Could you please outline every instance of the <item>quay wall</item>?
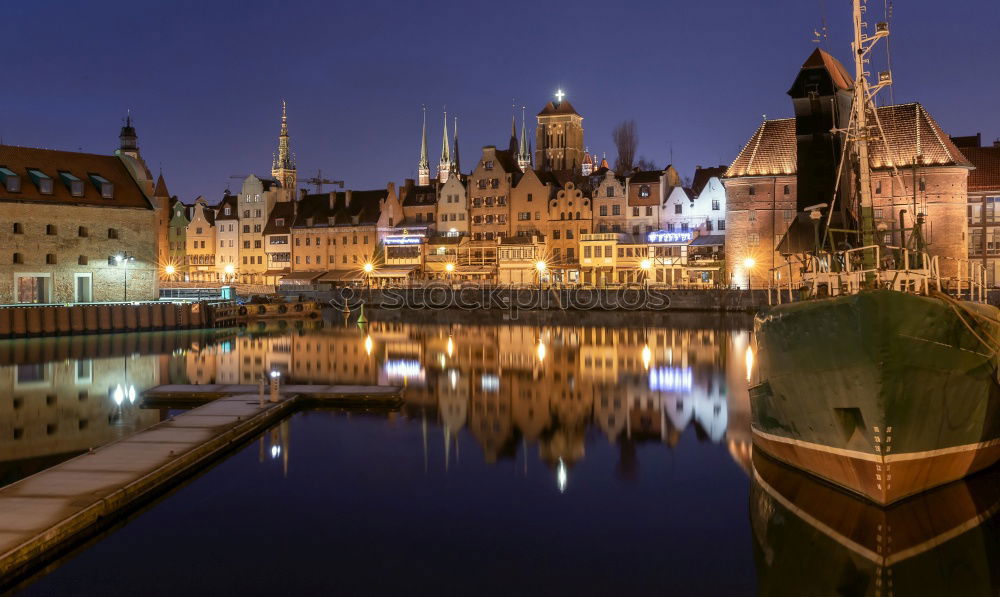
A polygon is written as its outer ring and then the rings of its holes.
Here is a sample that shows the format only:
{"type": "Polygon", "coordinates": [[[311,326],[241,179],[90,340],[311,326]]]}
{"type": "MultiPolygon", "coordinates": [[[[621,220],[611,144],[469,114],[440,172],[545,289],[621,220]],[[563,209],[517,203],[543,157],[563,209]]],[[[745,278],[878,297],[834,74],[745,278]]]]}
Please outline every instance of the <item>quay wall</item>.
{"type": "Polygon", "coordinates": [[[33,305],[0,307],[0,338],[12,338],[158,330],[171,330],[210,327],[235,322],[235,310],[230,304],[149,302],[145,303],[117,303],[74,305],[33,305]]]}

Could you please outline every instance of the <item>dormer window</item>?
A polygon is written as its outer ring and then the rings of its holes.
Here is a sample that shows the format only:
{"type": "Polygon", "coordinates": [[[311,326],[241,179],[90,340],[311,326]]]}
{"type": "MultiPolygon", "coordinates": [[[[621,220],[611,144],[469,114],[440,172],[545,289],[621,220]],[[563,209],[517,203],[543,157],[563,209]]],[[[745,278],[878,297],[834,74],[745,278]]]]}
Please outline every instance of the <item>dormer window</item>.
{"type": "Polygon", "coordinates": [[[284,225],[284,219],[282,218],[276,218],[275,223],[276,226],[279,227],[283,227],[284,225]]]}
{"type": "Polygon", "coordinates": [[[488,170],[492,170],[494,166],[494,164],[493,160],[488,160],[484,161],[484,168],[488,170]]]}
{"type": "Polygon", "coordinates": [[[224,208],[224,215],[228,216],[231,215],[231,208],[227,206],[227,207],[224,208]]]}
{"type": "Polygon", "coordinates": [[[28,173],[41,194],[50,195],[53,193],[53,179],[44,173],[37,169],[28,168],[28,173]]]}
{"type": "Polygon", "coordinates": [[[113,198],[114,190],[114,185],[107,179],[97,174],[91,173],[90,172],[89,177],[91,181],[101,194],[102,198],[109,199],[113,198]]]}
{"type": "Polygon", "coordinates": [[[639,197],[649,197],[650,195],[650,189],[649,185],[641,185],[639,189],[639,197]]]}
{"type": "Polygon", "coordinates": [[[20,176],[18,175],[8,168],[4,167],[0,167],[0,181],[2,181],[8,192],[20,192],[21,186],[20,176]]]}
{"type": "Polygon", "coordinates": [[[72,197],[80,197],[84,196],[84,185],[83,181],[71,173],[64,171],[60,171],[59,174],[60,178],[69,190],[72,197]]]}

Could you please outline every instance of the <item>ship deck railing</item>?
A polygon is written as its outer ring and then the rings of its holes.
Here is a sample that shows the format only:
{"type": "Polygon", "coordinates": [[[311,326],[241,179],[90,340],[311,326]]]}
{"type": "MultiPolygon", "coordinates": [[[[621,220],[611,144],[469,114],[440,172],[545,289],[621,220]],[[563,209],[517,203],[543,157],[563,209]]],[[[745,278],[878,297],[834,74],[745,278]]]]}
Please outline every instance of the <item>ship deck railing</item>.
{"type": "Polygon", "coordinates": [[[771,282],[767,288],[769,305],[795,301],[796,291],[810,297],[850,295],[872,286],[872,282],[877,280],[878,287],[925,295],[935,291],[973,302],[984,302],[986,298],[986,274],[983,265],[968,260],[930,255],[924,251],[889,245],[872,245],[842,251],[790,256],[786,264],[771,268],[771,282]],[[874,266],[866,264],[865,256],[868,251],[874,254],[874,266]],[[949,266],[947,270],[954,275],[942,275],[941,262],[942,258],[949,266]]]}

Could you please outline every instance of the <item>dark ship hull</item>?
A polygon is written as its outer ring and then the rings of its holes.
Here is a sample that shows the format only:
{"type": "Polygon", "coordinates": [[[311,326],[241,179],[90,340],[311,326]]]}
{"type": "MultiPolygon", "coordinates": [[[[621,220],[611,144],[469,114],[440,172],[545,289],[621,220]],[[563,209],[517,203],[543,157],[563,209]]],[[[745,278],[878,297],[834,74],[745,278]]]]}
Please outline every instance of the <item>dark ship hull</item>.
{"type": "Polygon", "coordinates": [[[777,306],[756,317],[755,326],[760,382],[750,389],[754,445],[776,458],[881,504],[887,504],[978,471],[1000,460],[1000,387],[997,368],[1000,331],[997,308],[888,290],[869,290],[852,295],[777,306]]]}
{"type": "Polygon", "coordinates": [[[876,597],[890,595],[945,595],[994,596],[1000,593],[1000,521],[996,515],[1000,505],[1000,468],[995,467],[960,482],[952,483],[884,509],[854,497],[808,475],[784,466],[755,450],[753,458],[750,511],[760,595],[852,595],[876,597]]]}

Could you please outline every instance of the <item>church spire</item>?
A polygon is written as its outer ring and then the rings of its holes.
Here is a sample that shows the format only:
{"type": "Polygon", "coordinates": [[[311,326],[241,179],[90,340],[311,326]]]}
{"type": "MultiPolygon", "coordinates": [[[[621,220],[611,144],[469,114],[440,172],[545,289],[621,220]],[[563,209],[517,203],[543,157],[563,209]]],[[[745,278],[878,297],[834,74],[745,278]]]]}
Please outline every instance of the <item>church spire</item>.
{"type": "Polygon", "coordinates": [[[297,182],[297,175],[294,155],[290,152],[289,145],[289,138],[287,120],[287,108],[285,100],[282,100],[282,114],[278,150],[277,155],[273,158],[272,169],[272,177],[280,182],[283,188],[295,190],[297,182]]]}
{"type": "Polygon", "coordinates": [[[453,148],[453,157],[451,165],[451,172],[457,175],[460,174],[459,143],[458,138],[458,131],[457,116],[455,116],[453,130],[454,137],[453,148]]]}
{"type": "Polygon", "coordinates": [[[425,185],[429,184],[429,176],[430,172],[427,151],[426,122],[426,107],[422,107],[423,115],[423,119],[421,139],[420,158],[418,164],[418,184],[425,185]]]}
{"type": "Polygon", "coordinates": [[[439,161],[438,178],[441,183],[446,182],[452,165],[450,154],[448,133],[447,126],[447,110],[444,111],[442,146],[441,156],[439,161]]]}
{"type": "Polygon", "coordinates": [[[517,155],[517,160],[519,168],[524,172],[531,167],[531,157],[528,143],[529,143],[526,133],[525,106],[522,106],[522,122],[520,144],[517,155]]]}
{"type": "Polygon", "coordinates": [[[518,152],[518,143],[516,127],[516,105],[512,99],[511,129],[511,135],[508,147],[508,150],[512,156],[516,156],[518,152]]]}

